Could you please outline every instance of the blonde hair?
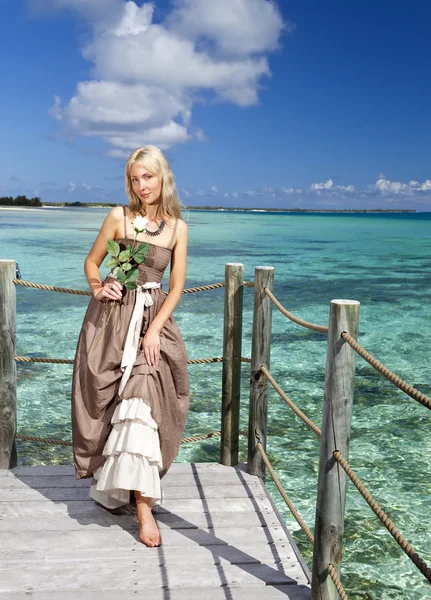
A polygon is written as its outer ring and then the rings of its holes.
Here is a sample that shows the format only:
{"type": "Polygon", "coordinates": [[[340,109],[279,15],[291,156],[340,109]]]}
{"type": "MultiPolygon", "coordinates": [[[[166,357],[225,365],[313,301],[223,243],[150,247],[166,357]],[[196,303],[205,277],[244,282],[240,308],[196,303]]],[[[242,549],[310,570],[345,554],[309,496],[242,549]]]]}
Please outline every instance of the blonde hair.
{"type": "Polygon", "coordinates": [[[166,215],[175,218],[180,218],[182,206],[177,193],[174,176],[166,158],[159,148],[155,146],[149,145],[134,150],[130,155],[127,161],[125,169],[125,186],[127,195],[129,199],[129,207],[132,213],[139,213],[145,206],[133,190],[130,174],[131,165],[135,164],[160,177],[162,181],[162,187],[161,192],[163,216],[166,215]]]}

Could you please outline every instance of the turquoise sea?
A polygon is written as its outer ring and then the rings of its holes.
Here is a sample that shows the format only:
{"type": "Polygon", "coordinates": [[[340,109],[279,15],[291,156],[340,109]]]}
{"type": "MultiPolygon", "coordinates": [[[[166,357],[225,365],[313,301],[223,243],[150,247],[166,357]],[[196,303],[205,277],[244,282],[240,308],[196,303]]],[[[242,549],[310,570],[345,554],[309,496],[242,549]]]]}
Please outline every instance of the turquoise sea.
{"type": "MultiPolygon", "coordinates": [[[[223,281],[225,262],[244,262],[245,278],[252,281],[256,265],[275,266],[275,294],[289,310],[312,322],[327,324],[330,299],[347,297],[361,302],[359,342],[397,374],[431,396],[430,325],[431,259],[431,213],[403,214],[298,214],[188,211],[184,215],[190,235],[187,287],[223,281]]],[[[367,363],[358,358],[350,458],[350,463],[405,536],[427,562],[431,563],[431,531],[429,513],[431,486],[431,413],[380,377],[367,363]]],[[[82,264],[108,209],[52,209],[0,210],[0,258],[17,259],[24,280],[87,290],[82,264]]],[[[430,586],[382,526],[352,485],[348,486],[342,578],[351,600],[418,600],[431,597],[430,586]]],[[[88,298],[17,287],[17,355],[72,358],[88,298]]],[[[274,309],[271,360],[272,374],[301,409],[320,425],[326,353],[325,336],[297,327],[274,309]]],[[[281,480],[305,521],[313,528],[319,452],[318,439],[297,420],[273,390],[270,394],[268,452],[281,480]]],[[[18,429],[21,433],[70,439],[70,366],[18,364],[18,429]]],[[[184,296],[175,312],[190,358],[222,356],[223,289],[184,296]]],[[[186,436],[220,429],[221,364],[189,366],[192,397],[186,436]]],[[[18,444],[19,464],[71,463],[71,449],[27,443],[18,444]]],[[[219,449],[217,439],[183,446],[178,461],[217,461],[219,449]]],[[[274,486],[267,485],[306,559],[311,562],[309,543],[287,511],[274,486]]],[[[243,356],[250,356],[253,289],[245,288],[243,356]]],[[[243,364],[242,427],[247,427],[249,365],[243,364]]],[[[242,461],[246,456],[246,441],[242,441],[242,461]]]]}

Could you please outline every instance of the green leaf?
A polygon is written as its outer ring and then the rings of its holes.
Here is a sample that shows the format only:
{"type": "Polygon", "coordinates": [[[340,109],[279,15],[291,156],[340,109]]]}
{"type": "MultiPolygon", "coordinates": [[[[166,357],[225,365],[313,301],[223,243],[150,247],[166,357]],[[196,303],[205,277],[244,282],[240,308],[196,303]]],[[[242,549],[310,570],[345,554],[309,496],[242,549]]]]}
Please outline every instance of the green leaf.
{"type": "Polygon", "coordinates": [[[150,249],[150,245],[146,243],[140,243],[137,250],[138,250],[138,253],[146,252],[150,249]]]}
{"type": "Polygon", "coordinates": [[[118,264],[118,262],[116,258],[111,257],[106,261],[105,266],[109,268],[116,267],[118,264]]]}
{"type": "Polygon", "coordinates": [[[125,272],[129,271],[132,267],[133,266],[129,263],[126,263],[122,265],[122,270],[125,272]]]}
{"type": "Polygon", "coordinates": [[[145,254],[138,253],[134,258],[135,262],[138,264],[140,264],[144,262],[145,258],[145,254]]]}
{"type": "Polygon", "coordinates": [[[124,272],[123,272],[120,268],[116,274],[117,280],[122,284],[125,282],[126,278],[126,276],[124,272]]]}
{"type": "Polygon", "coordinates": [[[130,243],[128,246],[127,244],[126,251],[127,249],[130,253],[131,254],[132,254],[133,248],[133,247],[130,243]]]}
{"type": "Polygon", "coordinates": [[[133,269],[129,271],[127,275],[127,281],[132,282],[134,282],[136,279],[139,273],[138,269],[133,269]]]}
{"type": "Polygon", "coordinates": [[[128,261],[130,257],[130,252],[127,250],[123,250],[119,255],[119,260],[122,262],[128,261]]]}
{"type": "Polygon", "coordinates": [[[118,256],[120,252],[120,247],[118,243],[113,240],[109,240],[106,247],[107,248],[107,252],[113,256],[118,256]]]}
{"type": "Polygon", "coordinates": [[[120,269],[120,267],[118,266],[113,270],[112,274],[116,277],[120,269]]]}
{"type": "Polygon", "coordinates": [[[137,289],[137,285],[134,282],[130,281],[126,281],[124,285],[126,288],[126,289],[130,290],[137,289]]]}

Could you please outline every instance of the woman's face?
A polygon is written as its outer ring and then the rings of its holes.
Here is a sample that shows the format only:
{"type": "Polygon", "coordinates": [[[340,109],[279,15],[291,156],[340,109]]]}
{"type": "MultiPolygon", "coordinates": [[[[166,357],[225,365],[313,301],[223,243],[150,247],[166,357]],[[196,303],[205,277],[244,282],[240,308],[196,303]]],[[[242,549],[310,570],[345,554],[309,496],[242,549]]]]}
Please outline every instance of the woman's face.
{"type": "Polygon", "coordinates": [[[130,176],[133,190],[140,199],[144,205],[150,205],[158,203],[159,199],[161,198],[162,180],[159,176],[149,171],[135,163],[133,163],[130,169],[130,176]]]}

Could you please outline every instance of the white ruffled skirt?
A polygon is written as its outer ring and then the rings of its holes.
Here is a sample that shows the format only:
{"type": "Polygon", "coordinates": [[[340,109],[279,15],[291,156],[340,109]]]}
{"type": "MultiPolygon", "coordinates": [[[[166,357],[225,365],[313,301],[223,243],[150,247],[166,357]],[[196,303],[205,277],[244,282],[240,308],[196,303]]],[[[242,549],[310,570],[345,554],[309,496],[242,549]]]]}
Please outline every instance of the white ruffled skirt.
{"type": "Polygon", "coordinates": [[[90,497],[107,508],[112,509],[130,503],[130,490],[139,490],[142,495],[153,499],[153,504],[159,504],[162,498],[161,486],[159,472],[163,467],[157,424],[152,417],[149,405],[141,398],[123,399],[117,406],[111,420],[112,428],[103,450],[103,454],[106,458],[105,463],[93,473],[93,479],[90,489],[90,497]]]}

